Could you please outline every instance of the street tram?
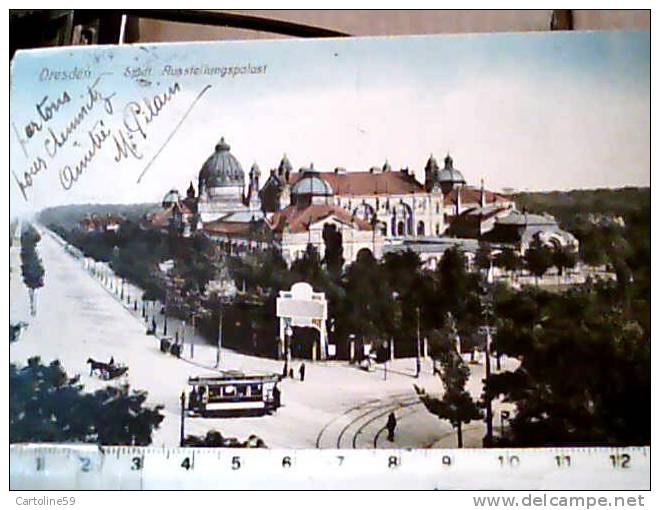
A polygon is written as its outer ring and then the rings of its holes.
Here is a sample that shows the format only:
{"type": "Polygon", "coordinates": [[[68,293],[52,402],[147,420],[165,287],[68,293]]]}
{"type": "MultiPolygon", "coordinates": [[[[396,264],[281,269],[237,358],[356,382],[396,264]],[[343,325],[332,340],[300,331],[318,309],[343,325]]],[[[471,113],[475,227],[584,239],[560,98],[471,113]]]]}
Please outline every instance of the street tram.
{"type": "Polygon", "coordinates": [[[280,405],[280,391],[277,385],[281,378],[278,374],[269,373],[259,374],[248,374],[238,371],[230,370],[211,376],[189,377],[188,382],[189,387],[187,407],[189,414],[205,417],[214,415],[257,414],[265,414],[275,411],[280,405]]]}

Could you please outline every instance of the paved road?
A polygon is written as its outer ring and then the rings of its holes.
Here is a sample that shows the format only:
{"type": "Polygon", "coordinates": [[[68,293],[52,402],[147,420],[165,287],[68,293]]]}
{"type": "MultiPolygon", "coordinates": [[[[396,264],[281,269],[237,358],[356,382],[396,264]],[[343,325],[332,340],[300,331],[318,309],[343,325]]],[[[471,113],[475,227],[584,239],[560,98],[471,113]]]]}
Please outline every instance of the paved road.
{"type": "MultiPolygon", "coordinates": [[[[12,248],[10,254],[12,268],[10,308],[11,321],[25,320],[29,325],[18,341],[10,346],[10,361],[23,365],[30,356],[39,355],[45,362],[59,358],[69,374],[79,373],[87,391],[108,384],[88,375],[87,357],[106,361],[112,356],[117,362],[129,364],[129,371],[124,380],[115,383],[129,382],[133,388],[148,390],[148,403],[164,405],[165,420],[154,434],[154,445],[177,445],[179,438],[179,398],[189,376],[209,374],[215,361],[215,348],[197,344],[193,362],[160,353],[157,339],[146,335],[144,321],[130,306],[121,302],[83,268],[82,262],[72,257],[49,235],[44,233],[38,247],[46,271],[45,286],[37,292],[37,316],[29,317],[27,292],[21,281],[18,249],[12,248]]],[[[272,447],[315,448],[365,448],[398,446],[425,447],[445,440],[450,447],[455,445],[450,426],[426,412],[416,399],[412,383],[423,386],[430,392],[441,392],[440,380],[432,375],[430,362],[424,362],[421,379],[413,379],[414,359],[400,359],[392,362],[386,382],[381,371],[368,373],[342,362],[307,363],[306,382],[288,379],[281,381],[283,407],[274,415],[254,418],[206,419],[187,419],[186,432],[202,434],[213,427],[226,435],[243,439],[255,433],[272,447]],[[398,415],[399,423],[395,444],[389,443],[381,432],[391,409],[398,415]]],[[[223,350],[221,368],[281,372],[281,361],[260,358],[223,350]]],[[[470,385],[474,396],[481,392],[482,366],[474,367],[470,385]]],[[[189,328],[185,338],[192,338],[189,328]]]]}

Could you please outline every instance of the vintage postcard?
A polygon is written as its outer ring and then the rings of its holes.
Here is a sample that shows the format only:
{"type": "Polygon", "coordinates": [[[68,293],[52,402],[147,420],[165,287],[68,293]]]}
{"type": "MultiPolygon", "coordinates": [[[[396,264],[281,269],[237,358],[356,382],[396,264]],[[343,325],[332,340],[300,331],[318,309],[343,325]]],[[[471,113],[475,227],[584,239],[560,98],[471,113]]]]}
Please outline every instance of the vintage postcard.
{"type": "MultiPolygon", "coordinates": [[[[217,447],[279,449],[400,449],[642,447],[650,445],[650,34],[646,32],[538,33],[78,47],[18,52],[12,62],[10,93],[10,442],[178,447],[217,447]]],[[[638,459],[627,456],[606,460],[613,468],[638,459]]],[[[558,469],[571,463],[556,455],[558,469]]]]}

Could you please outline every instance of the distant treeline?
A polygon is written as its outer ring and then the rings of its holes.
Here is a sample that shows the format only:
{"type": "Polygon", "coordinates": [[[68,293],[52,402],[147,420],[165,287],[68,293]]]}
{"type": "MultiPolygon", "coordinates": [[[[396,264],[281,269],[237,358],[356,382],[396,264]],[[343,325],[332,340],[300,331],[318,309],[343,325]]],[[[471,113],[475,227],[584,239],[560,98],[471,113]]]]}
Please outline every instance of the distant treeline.
{"type": "Polygon", "coordinates": [[[515,200],[519,209],[525,209],[531,213],[541,213],[546,212],[554,215],[563,227],[570,227],[576,216],[585,215],[590,213],[617,216],[622,216],[626,222],[637,221],[646,217],[650,224],[650,205],[651,201],[650,188],[625,187],[617,189],[606,189],[540,192],[523,192],[515,195],[515,200]]]}
{"type": "Polygon", "coordinates": [[[55,224],[67,229],[74,228],[85,216],[93,214],[100,216],[111,214],[114,215],[120,215],[131,221],[137,222],[144,214],[158,206],[154,203],[142,203],[140,204],[79,204],[53,207],[45,209],[38,214],[38,221],[44,225],[55,224]]]}

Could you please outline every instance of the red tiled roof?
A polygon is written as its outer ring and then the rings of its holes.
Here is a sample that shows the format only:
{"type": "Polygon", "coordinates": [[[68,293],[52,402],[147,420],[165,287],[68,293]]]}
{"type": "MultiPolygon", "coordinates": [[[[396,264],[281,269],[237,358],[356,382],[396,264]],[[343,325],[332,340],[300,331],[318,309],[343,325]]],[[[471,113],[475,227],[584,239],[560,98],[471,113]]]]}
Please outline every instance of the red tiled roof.
{"type": "Polygon", "coordinates": [[[180,203],[179,207],[181,211],[182,215],[187,216],[193,215],[194,213],[189,205],[184,201],[180,202],[180,203]]]}
{"type": "MultiPolygon", "coordinates": [[[[350,172],[344,173],[324,172],[320,172],[319,176],[330,184],[336,195],[364,195],[387,194],[405,194],[425,191],[424,186],[417,181],[412,174],[408,174],[401,172],[390,171],[377,173],[365,172],[350,172]]],[[[303,175],[303,173],[297,173],[290,176],[289,184],[294,185],[303,175]]]]}
{"type": "Polygon", "coordinates": [[[271,229],[275,231],[282,232],[287,225],[292,233],[296,233],[307,232],[310,225],[331,216],[336,217],[339,221],[348,225],[354,224],[360,230],[372,230],[372,225],[368,222],[353,216],[343,208],[339,206],[320,204],[313,204],[301,210],[295,206],[290,206],[273,214],[273,216],[268,220],[268,224],[271,229]]]}
{"type": "Polygon", "coordinates": [[[123,216],[113,214],[101,215],[101,216],[93,214],[84,218],[79,224],[84,228],[92,228],[97,229],[106,228],[113,225],[120,225],[124,220],[123,216]]]}
{"type": "MultiPolygon", "coordinates": [[[[480,204],[481,198],[481,190],[476,188],[464,188],[460,190],[461,196],[461,203],[464,204],[472,204],[470,203],[480,204]]],[[[485,190],[486,200],[486,204],[501,201],[511,201],[510,197],[496,193],[491,191],[485,190]]],[[[444,195],[445,203],[446,205],[450,203],[456,203],[459,190],[454,188],[452,191],[444,195]]]]}
{"type": "Polygon", "coordinates": [[[216,234],[232,236],[249,236],[251,227],[249,223],[240,222],[213,221],[215,222],[204,223],[203,230],[210,234],[216,234]]]}
{"type": "Polygon", "coordinates": [[[147,215],[146,218],[147,223],[152,227],[168,227],[170,223],[170,219],[172,215],[172,208],[154,212],[147,215]]]}

